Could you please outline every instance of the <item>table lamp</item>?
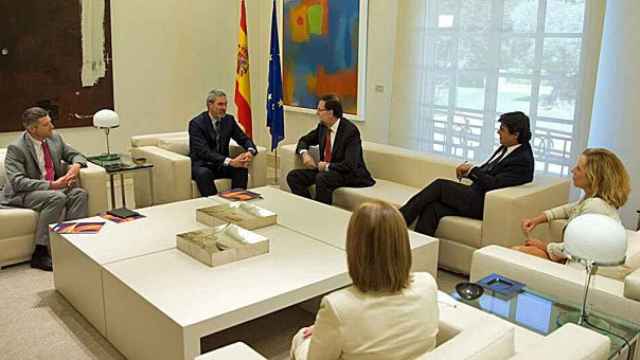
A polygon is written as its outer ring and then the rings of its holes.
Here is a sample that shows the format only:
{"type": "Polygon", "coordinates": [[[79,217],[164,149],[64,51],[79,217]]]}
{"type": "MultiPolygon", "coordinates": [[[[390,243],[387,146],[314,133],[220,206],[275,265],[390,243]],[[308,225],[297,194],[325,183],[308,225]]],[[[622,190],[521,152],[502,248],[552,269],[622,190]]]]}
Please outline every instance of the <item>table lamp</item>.
{"type": "Polygon", "coordinates": [[[106,155],[102,156],[101,159],[103,161],[108,161],[119,160],[119,155],[110,153],[109,139],[109,135],[110,129],[114,128],[119,127],[120,123],[119,116],[115,111],[108,109],[102,109],[95,113],[93,117],[93,125],[94,127],[103,129],[105,131],[107,152],[106,155]]]}
{"type": "Polygon", "coordinates": [[[580,315],[576,322],[580,325],[585,323],[589,324],[587,310],[587,300],[591,277],[597,272],[597,268],[601,266],[617,266],[625,263],[627,246],[626,231],[620,222],[610,217],[600,214],[584,214],[573,219],[567,226],[564,233],[564,253],[573,261],[582,264],[586,270],[586,279],[584,295],[580,315]]]}

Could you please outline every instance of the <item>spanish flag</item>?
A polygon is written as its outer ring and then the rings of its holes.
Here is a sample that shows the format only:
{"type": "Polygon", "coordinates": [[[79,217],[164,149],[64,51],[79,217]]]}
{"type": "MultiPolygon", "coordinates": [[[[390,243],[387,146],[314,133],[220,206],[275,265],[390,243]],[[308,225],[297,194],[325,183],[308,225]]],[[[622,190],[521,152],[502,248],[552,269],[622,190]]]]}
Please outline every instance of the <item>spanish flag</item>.
{"type": "Polygon", "coordinates": [[[235,82],[235,90],[234,101],[236,105],[237,113],[237,117],[240,125],[248,137],[252,138],[252,123],[250,101],[250,86],[249,67],[248,36],[246,18],[245,0],[241,0],[241,7],[240,28],[238,41],[237,58],[237,64],[235,82]]]}

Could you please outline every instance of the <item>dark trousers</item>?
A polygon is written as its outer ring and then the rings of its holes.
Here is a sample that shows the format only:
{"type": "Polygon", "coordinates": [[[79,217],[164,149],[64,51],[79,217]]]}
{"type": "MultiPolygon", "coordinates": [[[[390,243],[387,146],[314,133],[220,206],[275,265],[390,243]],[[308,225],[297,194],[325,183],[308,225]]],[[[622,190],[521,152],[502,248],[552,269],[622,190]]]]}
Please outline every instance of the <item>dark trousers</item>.
{"type": "Polygon", "coordinates": [[[437,179],[411,198],[408,202],[399,209],[408,225],[410,225],[417,219],[415,231],[431,236],[435,234],[440,219],[446,216],[454,216],[454,215],[481,219],[483,214],[483,205],[484,197],[476,192],[472,190],[470,186],[449,180],[443,179],[437,179]]]}
{"type": "Polygon", "coordinates": [[[246,189],[248,180],[248,170],[245,168],[236,168],[229,166],[224,166],[219,169],[205,165],[194,165],[192,168],[192,178],[196,183],[201,196],[205,197],[215,195],[218,193],[214,180],[216,179],[225,178],[230,178],[232,182],[232,188],[239,188],[246,189]]]}
{"type": "Polygon", "coordinates": [[[311,198],[309,187],[315,184],[316,188],[316,195],[315,200],[330,205],[332,202],[332,195],[334,190],[343,186],[359,186],[356,184],[349,184],[344,175],[334,171],[326,171],[320,172],[314,169],[296,169],[289,172],[287,176],[287,182],[293,193],[307,198],[311,198]]]}

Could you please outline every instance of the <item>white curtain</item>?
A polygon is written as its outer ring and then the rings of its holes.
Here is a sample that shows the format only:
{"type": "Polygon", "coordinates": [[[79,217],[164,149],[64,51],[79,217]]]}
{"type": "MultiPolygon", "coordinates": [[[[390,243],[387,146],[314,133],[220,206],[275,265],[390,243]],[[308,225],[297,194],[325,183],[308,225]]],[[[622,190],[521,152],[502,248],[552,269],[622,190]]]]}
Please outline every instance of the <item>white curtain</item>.
{"type": "Polygon", "coordinates": [[[395,59],[393,73],[392,115],[390,120],[389,143],[462,160],[481,161],[497,146],[496,120],[502,112],[521,110],[531,117],[537,172],[568,176],[577,156],[586,145],[594,89],[604,7],[602,1],[571,0],[405,0],[399,2],[395,59]]]}
{"type": "Polygon", "coordinates": [[[609,0],[606,7],[602,45],[592,119],[589,137],[589,147],[605,147],[611,149],[623,160],[631,177],[631,197],[622,211],[622,217],[626,227],[632,229],[636,229],[636,209],[640,209],[640,148],[638,144],[640,133],[640,2],[633,0],[609,0]]]}

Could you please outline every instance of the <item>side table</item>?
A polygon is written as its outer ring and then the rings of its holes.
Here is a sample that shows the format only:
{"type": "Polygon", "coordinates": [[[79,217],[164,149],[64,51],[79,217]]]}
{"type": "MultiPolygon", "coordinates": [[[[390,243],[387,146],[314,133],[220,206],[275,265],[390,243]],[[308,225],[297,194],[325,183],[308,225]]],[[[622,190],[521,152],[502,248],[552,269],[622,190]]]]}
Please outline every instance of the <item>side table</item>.
{"type": "Polygon", "coordinates": [[[105,155],[87,157],[87,160],[99,166],[103,167],[109,176],[110,180],[111,208],[115,208],[115,190],[114,179],[117,174],[120,178],[120,186],[122,202],[122,207],[126,207],[126,203],[124,179],[124,174],[129,172],[142,171],[147,171],[148,173],[149,188],[151,193],[151,204],[155,204],[153,184],[153,164],[149,163],[137,163],[133,162],[130,156],[122,154],[116,159],[105,159],[105,155]]]}
{"type": "MultiPolygon", "coordinates": [[[[457,300],[471,306],[543,335],[547,335],[564,325],[558,320],[567,313],[580,313],[579,307],[555,301],[552,297],[537,292],[525,287],[512,297],[507,297],[486,288],[482,296],[474,300],[464,300],[454,291],[451,295],[457,300]]],[[[640,325],[624,320],[601,314],[588,313],[593,324],[606,323],[606,328],[596,327],[586,324],[580,325],[611,338],[611,345],[609,359],[614,360],[634,359],[637,349],[638,338],[640,337],[640,325]]]]}

